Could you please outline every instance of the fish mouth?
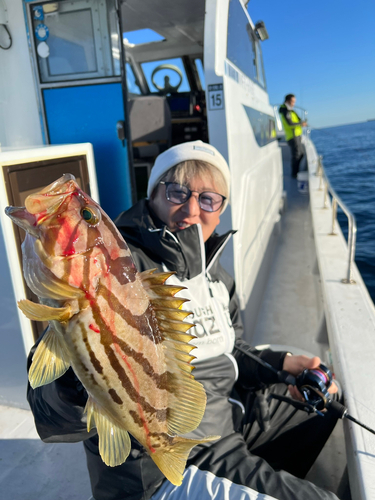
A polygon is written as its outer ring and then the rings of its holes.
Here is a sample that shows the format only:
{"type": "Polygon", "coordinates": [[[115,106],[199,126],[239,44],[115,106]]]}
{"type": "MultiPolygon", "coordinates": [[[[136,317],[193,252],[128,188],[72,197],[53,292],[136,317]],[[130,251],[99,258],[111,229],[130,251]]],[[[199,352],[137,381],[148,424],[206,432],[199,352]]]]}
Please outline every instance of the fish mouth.
{"type": "Polygon", "coordinates": [[[5,208],[5,214],[18,226],[37,238],[39,237],[39,232],[37,226],[37,220],[35,216],[27,211],[26,207],[15,207],[9,206],[5,208]]]}
{"type": "Polygon", "coordinates": [[[10,206],[5,209],[6,215],[17,225],[36,238],[40,236],[38,227],[41,222],[52,213],[56,212],[65,200],[67,196],[71,195],[79,188],[74,175],[68,173],[64,175],[51,184],[47,186],[39,192],[31,194],[25,199],[25,207],[14,207],[10,206]]]}

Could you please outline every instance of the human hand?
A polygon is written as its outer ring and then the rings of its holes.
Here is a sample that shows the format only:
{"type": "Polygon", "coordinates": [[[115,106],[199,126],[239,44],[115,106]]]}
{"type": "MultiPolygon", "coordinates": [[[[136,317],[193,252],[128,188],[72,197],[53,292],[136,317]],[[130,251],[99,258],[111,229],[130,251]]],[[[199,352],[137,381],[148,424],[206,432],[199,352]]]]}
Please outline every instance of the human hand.
{"type": "MultiPolygon", "coordinates": [[[[308,369],[314,369],[318,368],[321,363],[320,358],[316,356],[311,358],[307,356],[303,355],[293,355],[287,354],[284,359],[283,370],[288,372],[295,376],[299,375],[303,370],[308,369]]],[[[304,398],[297,388],[296,386],[289,385],[288,389],[293,399],[304,401],[304,398]]],[[[333,380],[328,392],[334,395],[338,390],[337,385],[336,385],[333,380]]]]}
{"type": "Polygon", "coordinates": [[[303,121],[302,123],[302,127],[306,127],[307,125],[307,121],[303,121]]]}

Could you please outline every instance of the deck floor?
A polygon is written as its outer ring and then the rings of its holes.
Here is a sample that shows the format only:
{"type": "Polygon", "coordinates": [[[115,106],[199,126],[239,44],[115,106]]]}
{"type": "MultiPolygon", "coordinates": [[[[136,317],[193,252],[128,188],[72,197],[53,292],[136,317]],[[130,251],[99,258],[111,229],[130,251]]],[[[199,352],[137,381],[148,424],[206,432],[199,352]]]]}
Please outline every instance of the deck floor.
{"type": "Polygon", "coordinates": [[[81,443],[71,444],[46,444],[42,442],[36,432],[31,411],[12,407],[0,406],[0,499],[5,500],[87,500],[91,498],[91,490],[87,471],[85,454],[81,443]]]}
{"type": "MultiPolygon", "coordinates": [[[[330,365],[330,356],[319,273],[317,262],[309,201],[309,196],[298,191],[296,180],[291,178],[289,146],[285,143],[281,143],[284,168],[284,186],[287,196],[287,205],[281,220],[281,232],[275,249],[268,280],[252,338],[252,345],[270,344],[276,349],[288,346],[291,352],[318,355],[326,364],[330,365]]],[[[346,456],[342,421],[339,421],[327,443],[307,477],[312,482],[331,491],[339,493],[341,499],[350,500],[350,495],[346,473],[346,456]]]]}
{"type": "Polygon", "coordinates": [[[275,344],[290,345],[315,354],[326,360],[326,352],[328,348],[328,341],[324,316],[323,303],[318,272],[308,194],[300,194],[297,188],[297,181],[290,176],[289,153],[289,147],[285,144],[281,144],[283,153],[284,173],[284,186],[287,196],[286,207],[281,220],[281,231],[274,255],[264,296],[251,343],[255,345],[262,344],[275,344]]]}

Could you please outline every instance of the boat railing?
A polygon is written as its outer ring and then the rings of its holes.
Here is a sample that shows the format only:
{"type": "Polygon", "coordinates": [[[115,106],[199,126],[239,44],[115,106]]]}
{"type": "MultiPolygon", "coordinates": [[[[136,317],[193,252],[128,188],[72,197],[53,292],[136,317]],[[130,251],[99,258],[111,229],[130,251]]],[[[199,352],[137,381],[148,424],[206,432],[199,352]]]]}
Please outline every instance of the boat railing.
{"type": "Polygon", "coordinates": [[[336,229],[338,224],[337,217],[337,207],[339,206],[345,214],[348,219],[348,266],[346,278],[342,279],[342,282],[346,284],[355,284],[355,280],[352,279],[353,266],[355,258],[356,242],[357,226],[355,217],[345,204],[337,194],[331,185],[327,176],[323,165],[322,156],[319,156],[318,161],[318,167],[315,175],[320,177],[318,190],[323,191],[323,209],[329,209],[328,199],[330,194],[332,199],[332,223],[330,235],[337,235],[336,229]]]}

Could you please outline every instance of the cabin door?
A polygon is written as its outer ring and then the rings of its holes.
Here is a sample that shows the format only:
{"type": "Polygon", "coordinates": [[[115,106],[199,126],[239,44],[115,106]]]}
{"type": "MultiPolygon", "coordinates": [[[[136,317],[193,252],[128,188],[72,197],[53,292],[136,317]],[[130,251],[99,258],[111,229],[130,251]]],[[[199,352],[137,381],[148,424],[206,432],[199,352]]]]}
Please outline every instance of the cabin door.
{"type": "Polygon", "coordinates": [[[93,144],[101,205],[112,218],[132,204],[132,194],[126,118],[126,83],[121,75],[125,76],[121,67],[123,59],[122,37],[117,14],[116,0],[71,0],[67,2],[32,2],[28,4],[29,26],[32,33],[33,48],[37,65],[37,77],[46,144],[64,144],[89,142],[93,144]]]}

